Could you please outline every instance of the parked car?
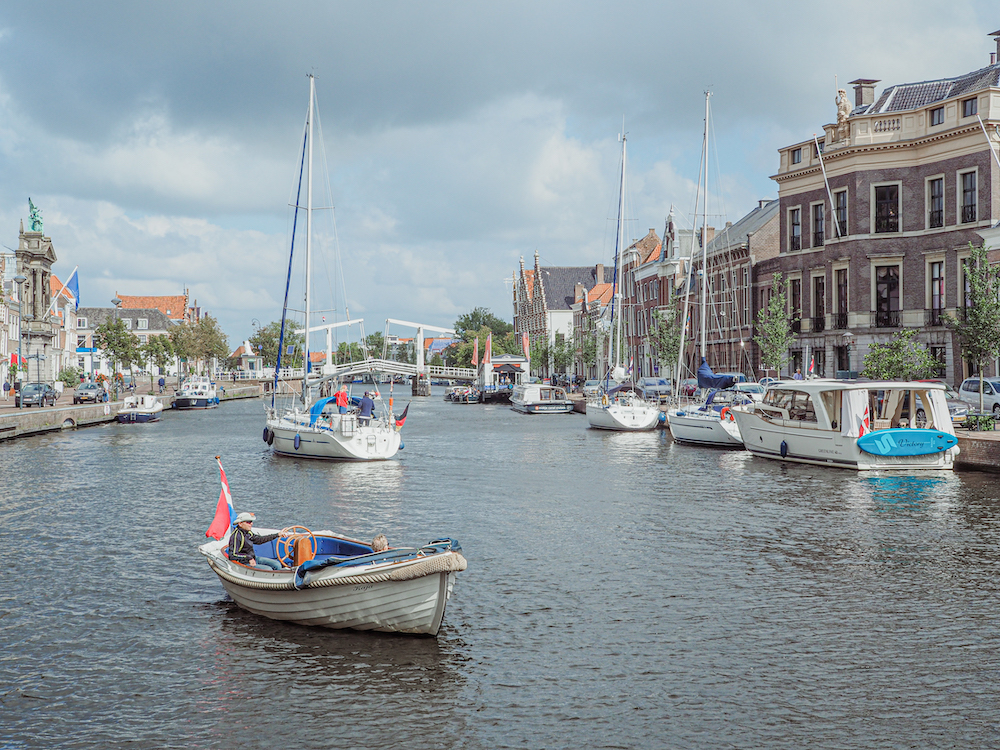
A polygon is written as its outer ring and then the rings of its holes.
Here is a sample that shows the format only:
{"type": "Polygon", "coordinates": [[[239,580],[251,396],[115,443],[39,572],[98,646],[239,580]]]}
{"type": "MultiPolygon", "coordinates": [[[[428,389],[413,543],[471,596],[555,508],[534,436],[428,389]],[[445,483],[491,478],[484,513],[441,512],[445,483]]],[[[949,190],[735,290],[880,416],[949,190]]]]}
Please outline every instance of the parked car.
{"type": "Polygon", "coordinates": [[[583,394],[587,397],[592,397],[597,395],[606,389],[609,390],[620,384],[616,381],[611,379],[606,382],[602,379],[591,379],[586,381],[583,387],[583,394]]]}
{"type": "MultiPolygon", "coordinates": [[[[970,404],[961,399],[958,392],[943,380],[937,379],[930,379],[923,382],[939,383],[946,386],[945,396],[950,415],[953,425],[963,426],[970,409],[970,404]]],[[[925,414],[922,408],[918,408],[916,415],[918,422],[926,422],[925,414]]],[[[978,408],[978,399],[976,405],[978,408]]]]}
{"type": "Polygon", "coordinates": [[[669,399],[671,392],[671,386],[665,379],[654,377],[642,377],[638,384],[642,389],[647,399],[655,399],[661,401],[665,401],[669,399]]]}
{"type": "Polygon", "coordinates": [[[766,390],[765,386],[758,383],[744,382],[738,382],[731,388],[735,391],[749,395],[755,402],[762,402],[766,390]]]}
{"type": "Polygon", "coordinates": [[[769,385],[773,383],[780,382],[778,378],[764,377],[759,380],[757,383],[766,389],[769,385]]]}
{"type": "MultiPolygon", "coordinates": [[[[1000,378],[994,377],[992,378],[984,378],[982,382],[983,406],[983,411],[992,411],[994,415],[1000,417],[1000,378]]],[[[972,408],[978,410],[980,403],[980,381],[977,376],[963,381],[959,389],[959,398],[972,406],[972,408]]]]}
{"type": "Polygon", "coordinates": [[[105,388],[99,383],[88,382],[80,384],[74,392],[73,399],[73,403],[76,404],[87,402],[96,403],[107,401],[105,388]]]}
{"type": "Polygon", "coordinates": [[[688,396],[694,396],[698,391],[698,382],[697,378],[687,378],[682,380],[679,386],[679,391],[681,395],[688,396]]]}
{"type": "Polygon", "coordinates": [[[41,407],[47,404],[50,406],[54,405],[59,395],[51,385],[44,383],[29,383],[22,386],[15,396],[15,407],[37,405],[41,407]]]}

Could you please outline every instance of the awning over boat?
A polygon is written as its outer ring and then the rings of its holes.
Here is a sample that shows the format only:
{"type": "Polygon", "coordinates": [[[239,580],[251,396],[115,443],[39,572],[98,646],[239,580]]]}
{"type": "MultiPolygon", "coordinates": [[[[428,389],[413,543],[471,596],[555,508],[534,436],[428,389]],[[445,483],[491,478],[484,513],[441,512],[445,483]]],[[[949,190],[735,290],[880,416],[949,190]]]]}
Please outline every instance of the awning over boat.
{"type": "Polygon", "coordinates": [[[310,425],[314,425],[327,403],[335,401],[335,397],[329,397],[318,400],[310,409],[310,425]]]}
{"type": "Polygon", "coordinates": [[[510,364],[503,364],[494,366],[493,371],[499,373],[514,373],[523,372],[519,366],[510,364]]]}
{"type": "Polygon", "coordinates": [[[698,385],[701,388],[716,388],[723,389],[731,387],[735,382],[735,378],[729,375],[721,376],[716,376],[703,356],[697,373],[698,385]]]}

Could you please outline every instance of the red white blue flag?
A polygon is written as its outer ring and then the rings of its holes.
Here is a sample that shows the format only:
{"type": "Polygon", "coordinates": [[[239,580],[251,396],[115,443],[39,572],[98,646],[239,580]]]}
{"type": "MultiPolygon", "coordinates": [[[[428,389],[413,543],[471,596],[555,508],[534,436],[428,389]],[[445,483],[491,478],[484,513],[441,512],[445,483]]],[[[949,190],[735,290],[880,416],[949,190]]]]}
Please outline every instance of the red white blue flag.
{"type": "Polygon", "coordinates": [[[214,520],[206,532],[206,536],[214,539],[221,540],[234,524],[236,516],[227,479],[221,463],[221,456],[216,456],[220,471],[221,485],[222,485],[214,520]]]}

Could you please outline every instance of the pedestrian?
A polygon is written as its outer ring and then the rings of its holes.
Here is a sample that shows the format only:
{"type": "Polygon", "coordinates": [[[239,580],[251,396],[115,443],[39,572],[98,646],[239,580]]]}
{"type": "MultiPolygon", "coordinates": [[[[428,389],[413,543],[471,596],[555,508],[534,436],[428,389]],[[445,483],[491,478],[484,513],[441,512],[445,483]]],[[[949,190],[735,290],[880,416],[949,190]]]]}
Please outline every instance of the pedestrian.
{"type": "Polygon", "coordinates": [[[367,425],[370,423],[374,409],[374,402],[367,390],[360,402],[359,424],[363,425],[367,425]]]}
{"type": "Polygon", "coordinates": [[[800,369],[797,368],[793,376],[793,380],[802,380],[803,378],[800,369]]]}
{"type": "Polygon", "coordinates": [[[159,393],[162,394],[164,390],[165,384],[165,379],[162,375],[158,381],[159,393]]]}
{"type": "Polygon", "coordinates": [[[276,559],[256,556],[254,546],[264,544],[280,537],[287,537],[288,533],[284,532],[262,535],[255,534],[252,530],[252,525],[255,520],[255,514],[248,512],[242,512],[237,515],[230,540],[229,553],[229,559],[251,567],[267,567],[277,571],[282,569],[281,563],[276,559]]]}
{"type": "Polygon", "coordinates": [[[9,392],[11,387],[9,381],[5,380],[3,384],[3,393],[5,401],[9,399],[9,392]]]}

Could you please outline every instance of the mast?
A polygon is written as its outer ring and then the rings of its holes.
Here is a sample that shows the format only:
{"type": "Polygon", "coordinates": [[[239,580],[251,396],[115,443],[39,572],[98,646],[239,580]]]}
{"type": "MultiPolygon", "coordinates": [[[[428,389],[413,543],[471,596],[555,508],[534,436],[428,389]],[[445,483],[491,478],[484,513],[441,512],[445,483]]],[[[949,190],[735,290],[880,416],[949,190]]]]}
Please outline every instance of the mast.
{"type": "Polygon", "coordinates": [[[616,240],[615,269],[615,277],[612,302],[612,316],[615,327],[615,354],[613,366],[615,370],[622,365],[621,348],[621,335],[622,325],[621,321],[623,310],[620,304],[616,318],[614,308],[615,298],[619,296],[621,282],[622,254],[624,238],[624,209],[626,162],[626,136],[623,122],[623,131],[621,136],[622,148],[619,203],[618,220],[616,240]]]}
{"type": "Polygon", "coordinates": [[[310,402],[308,382],[309,360],[310,356],[309,345],[310,315],[311,261],[312,190],[313,130],[315,87],[314,76],[309,73],[310,89],[307,145],[308,147],[307,174],[306,242],[305,263],[306,267],[304,309],[305,320],[304,333],[304,353],[303,376],[301,400],[304,406],[308,407],[310,402]]]}
{"type": "Polygon", "coordinates": [[[705,124],[703,150],[705,155],[704,164],[704,178],[703,223],[701,240],[702,248],[702,290],[701,313],[701,355],[707,359],[707,281],[708,277],[707,268],[707,212],[708,190],[708,149],[709,105],[710,91],[705,91],[705,124]]]}

